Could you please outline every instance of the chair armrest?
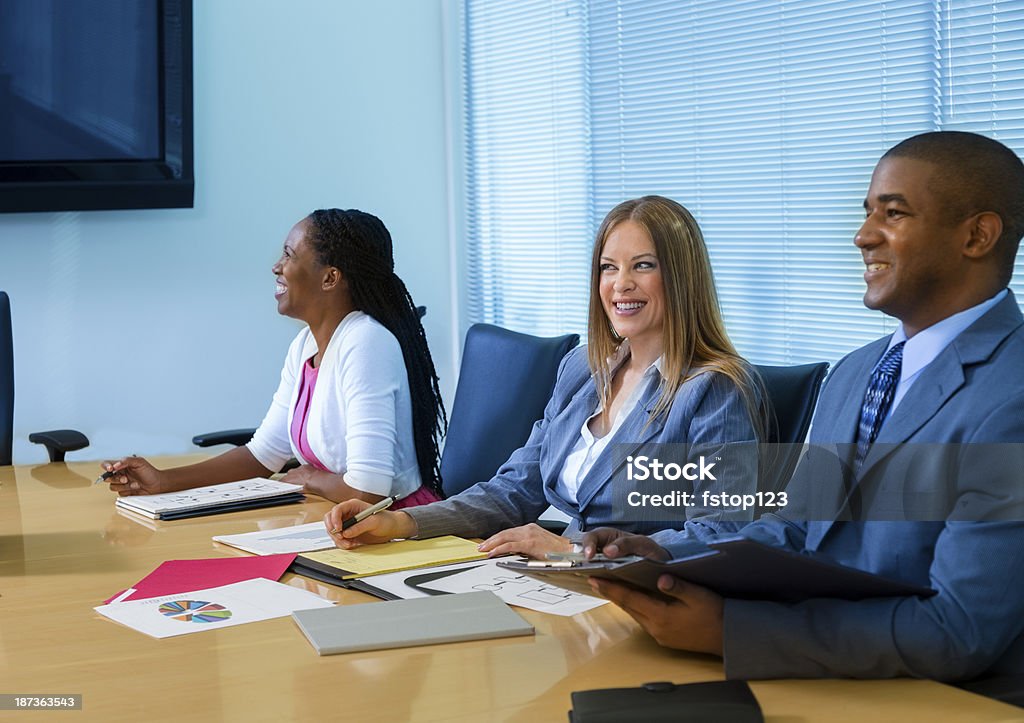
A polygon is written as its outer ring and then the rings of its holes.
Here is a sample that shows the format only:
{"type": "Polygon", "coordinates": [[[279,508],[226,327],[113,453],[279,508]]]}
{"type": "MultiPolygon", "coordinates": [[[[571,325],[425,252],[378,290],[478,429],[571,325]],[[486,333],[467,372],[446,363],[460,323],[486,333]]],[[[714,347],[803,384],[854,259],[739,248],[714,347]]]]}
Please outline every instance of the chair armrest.
{"type": "Polygon", "coordinates": [[[255,432],[255,428],[241,428],[243,429],[224,430],[200,434],[193,437],[191,442],[200,447],[208,447],[223,444],[231,444],[237,446],[242,446],[251,440],[255,432]]]}
{"type": "MultiPolygon", "coordinates": [[[[192,439],[193,444],[203,448],[222,444],[230,444],[241,447],[251,440],[256,430],[255,428],[241,428],[243,429],[225,430],[196,435],[192,439]]],[[[284,473],[299,466],[299,462],[293,458],[285,463],[280,472],[284,473]]]]}
{"type": "Polygon", "coordinates": [[[84,434],[76,430],[62,429],[30,433],[29,438],[30,442],[44,445],[47,450],[50,462],[63,462],[67,452],[83,449],[89,445],[89,440],[84,434]]]}

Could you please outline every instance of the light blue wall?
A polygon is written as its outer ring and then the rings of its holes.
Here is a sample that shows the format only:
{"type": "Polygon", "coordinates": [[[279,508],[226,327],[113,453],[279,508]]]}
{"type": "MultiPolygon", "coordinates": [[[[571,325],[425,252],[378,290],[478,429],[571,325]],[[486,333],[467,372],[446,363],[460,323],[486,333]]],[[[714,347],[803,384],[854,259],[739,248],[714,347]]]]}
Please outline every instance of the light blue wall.
{"type": "Polygon", "coordinates": [[[285,350],[299,325],[276,314],[270,268],[291,225],[315,207],[357,207],[380,215],[394,236],[397,267],[417,303],[429,306],[425,325],[446,396],[450,401],[454,374],[446,170],[442,0],[200,0],[195,3],[195,130],[196,198],[195,209],[0,215],[0,287],[11,294],[15,337],[16,406],[14,456],[16,464],[44,461],[44,449],[26,442],[30,431],[62,427],[80,428],[93,442],[78,458],[189,452],[193,433],[258,423],[270,402],[285,350]]]}

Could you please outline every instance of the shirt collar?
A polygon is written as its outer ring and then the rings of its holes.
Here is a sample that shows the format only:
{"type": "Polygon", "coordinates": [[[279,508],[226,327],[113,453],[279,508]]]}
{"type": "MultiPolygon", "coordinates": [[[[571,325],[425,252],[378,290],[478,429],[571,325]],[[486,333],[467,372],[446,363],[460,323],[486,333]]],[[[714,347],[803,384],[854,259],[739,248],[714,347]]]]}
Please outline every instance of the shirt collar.
{"type": "Polygon", "coordinates": [[[932,361],[959,335],[993,307],[1005,298],[1008,293],[1007,289],[1003,289],[993,297],[975,306],[952,315],[926,328],[908,339],[902,324],[892,335],[887,346],[887,351],[900,342],[905,342],[902,359],[901,380],[907,380],[914,376],[932,361]]]}
{"type": "MultiPolygon", "coordinates": [[[[629,340],[627,339],[621,342],[619,346],[609,359],[610,378],[614,375],[624,362],[628,359],[630,351],[629,340]]],[[[646,369],[643,376],[646,377],[652,374],[656,370],[664,379],[663,365],[664,367],[664,355],[661,355],[646,369]]]]}

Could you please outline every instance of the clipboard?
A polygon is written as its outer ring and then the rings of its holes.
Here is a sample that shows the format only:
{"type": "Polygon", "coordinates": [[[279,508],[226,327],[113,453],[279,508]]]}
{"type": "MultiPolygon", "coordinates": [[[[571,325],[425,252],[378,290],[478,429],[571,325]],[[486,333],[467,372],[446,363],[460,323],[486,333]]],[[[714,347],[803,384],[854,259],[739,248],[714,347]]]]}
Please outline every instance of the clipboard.
{"type": "Polygon", "coordinates": [[[567,565],[563,563],[512,562],[498,563],[502,567],[575,591],[593,595],[587,579],[592,576],[622,582],[659,594],[656,581],[662,574],[669,574],[713,590],[724,597],[794,603],[813,598],[833,598],[856,600],[879,597],[933,596],[935,590],[838,564],[826,558],[769,546],[746,538],[734,538],[709,544],[710,551],[668,562],[637,558],[567,565]]]}

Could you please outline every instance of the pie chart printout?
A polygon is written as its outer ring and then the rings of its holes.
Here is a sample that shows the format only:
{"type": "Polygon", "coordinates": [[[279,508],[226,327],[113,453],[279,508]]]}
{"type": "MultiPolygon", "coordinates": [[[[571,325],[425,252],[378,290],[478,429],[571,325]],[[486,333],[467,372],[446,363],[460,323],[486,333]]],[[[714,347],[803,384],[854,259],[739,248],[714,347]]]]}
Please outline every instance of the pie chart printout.
{"type": "Polygon", "coordinates": [[[179,621],[197,623],[209,623],[226,621],[233,614],[223,606],[215,603],[193,600],[178,600],[161,604],[158,609],[162,615],[179,621]]]}

